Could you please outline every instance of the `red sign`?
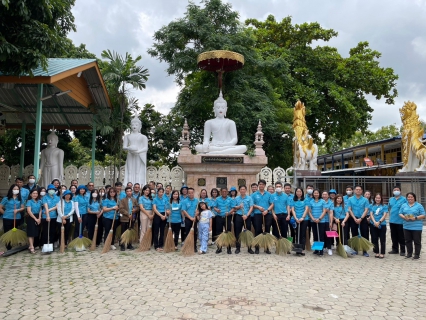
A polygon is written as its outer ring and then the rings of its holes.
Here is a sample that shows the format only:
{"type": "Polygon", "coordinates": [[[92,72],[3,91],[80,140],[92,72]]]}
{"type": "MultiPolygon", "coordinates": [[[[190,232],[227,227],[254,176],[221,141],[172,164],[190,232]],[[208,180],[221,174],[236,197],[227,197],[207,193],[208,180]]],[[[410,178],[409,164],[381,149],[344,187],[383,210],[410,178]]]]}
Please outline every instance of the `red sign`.
{"type": "Polygon", "coordinates": [[[365,159],[364,157],[364,162],[365,162],[367,166],[372,167],[374,164],[372,160],[366,157],[365,159]]]}

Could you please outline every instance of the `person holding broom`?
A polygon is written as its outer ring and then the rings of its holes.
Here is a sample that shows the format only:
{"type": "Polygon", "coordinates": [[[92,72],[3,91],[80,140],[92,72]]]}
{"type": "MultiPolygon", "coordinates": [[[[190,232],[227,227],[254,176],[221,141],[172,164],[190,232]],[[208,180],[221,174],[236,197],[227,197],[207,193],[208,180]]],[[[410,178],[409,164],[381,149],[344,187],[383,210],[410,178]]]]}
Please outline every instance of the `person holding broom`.
{"type": "MultiPolygon", "coordinates": [[[[185,218],[182,214],[181,231],[181,241],[182,241],[181,245],[183,246],[185,239],[187,234],[186,233],[185,218]]],[[[180,201],[183,205],[183,203],[188,197],[188,186],[184,185],[180,190],[180,201]]]]}
{"type": "Polygon", "coordinates": [[[377,193],[374,199],[375,202],[370,208],[371,231],[372,235],[372,242],[374,246],[373,250],[375,254],[375,258],[383,259],[385,254],[386,246],[386,222],[385,220],[388,213],[388,206],[383,204],[383,198],[381,194],[377,193]],[[380,249],[379,247],[379,239],[380,240],[380,249]],[[379,248],[381,253],[379,255],[379,248]]]}
{"type": "MultiPolygon", "coordinates": [[[[236,240],[237,238],[235,254],[240,254],[241,244],[238,240],[241,233],[243,229],[251,230],[251,214],[253,210],[253,201],[251,197],[247,193],[247,188],[244,184],[239,187],[240,195],[236,197],[235,204],[235,208],[236,210],[234,215],[235,221],[235,227],[234,229],[236,240]]],[[[248,248],[248,253],[255,254],[250,245],[248,248]]]]}
{"type": "Polygon", "coordinates": [[[169,217],[169,222],[171,226],[172,231],[174,240],[175,250],[178,250],[178,242],[181,225],[182,218],[181,214],[182,206],[180,201],[180,197],[179,191],[175,190],[171,192],[170,199],[170,205],[166,212],[169,217]]]}
{"type": "Polygon", "coordinates": [[[333,219],[336,224],[340,225],[340,234],[342,238],[343,243],[347,243],[348,238],[347,240],[345,237],[347,232],[345,230],[344,232],[346,222],[348,218],[349,215],[346,208],[343,200],[343,196],[341,194],[337,194],[334,199],[333,219]]]}
{"type": "Polygon", "coordinates": [[[299,237],[296,242],[297,243],[302,245],[302,252],[296,252],[297,255],[305,256],[305,251],[304,253],[306,241],[306,232],[308,224],[308,220],[307,219],[309,210],[309,206],[306,204],[303,189],[299,188],[296,188],[293,199],[291,199],[289,204],[290,210],[297,224],[296,233],[299,237]]]}
{"type": "MultiPolygon", "coordinates": [[[[216,233],[218,237],[223,231],[226,226],[226,231],[231,232],[231,217],[232,219],[231,212],[231,199],[228,195],[228,191],[227,188],[221,188],[221,196],[216,199],[216,205],[214,209],[216,217],[216,233]]],[[[217,246],[216,254],[222,253],[222,247],[217,246]]],[[[227,249],[227,254],[232,254],[230,245],[227,249]]]]}
{"type": "MultiPolygon", "coordinates": [[[[101,215],[102,211],[101,206],[101,201],[102,201],[99,195],[99,191],[97,189],[93,189],[91,192],[90,198],[89,200],[87,212],[88,212],[87,222],[88,236],[89,239],[93,239],[95,230],[96,223],[101,215]]],[[[97,237],[96,242],[100,241],[97,237]]]]}
{"type": "Polygon", "coordinates": [[[164,190],[161,186],[157,191],[157,195],[153,201],[153,207],[152,209],[154,213],[153,224],[152,223],[153,241],[155,250],[159,252],[163,251],[164,241],[164,233],[167,221],[166,213],[166,209],[168,209],[169,205],[167,197],[164,196],[164,190]]]}
{"type": "MultiPolygon", "coordinates": [[[[325,202],[321,197],[319,189],[314,189],[313,194],[313,198],[310,202],[309,211],[314,241],[317,242],[319,241],[324,243],[325,239],[325,224],[323,220],[326,214],[328,213],[325,202]]],[[[316,250],[312,253],[323,257],[323,250],[316,250]]]]}
{"type": "Polygon", "coordinates": [[[60,198],[56,194],[56,189],[54,185],[50,184],[47,188],[47,195],[42,199],[42,203],[44,207],[44,211],[42,214],[42,245],[49,243],[54,243],[54,241],[56,226],[55,220],[57,219],[57,206],[60,205],[60,198]],[[49,234],[49,239],[47,238],[49,234]]]}
{"type": "MultiPolygon", "coordinates": [[[[354,188],[355,196],[350,197],[347,201],[347,205],[349,214],[352,219],[349,227],[351,231],[352,237],[358,236],[360,231],[362,237],[368,240],[369,236],[369,232],[368,223],[366,218],[370,205],[367,199],[363,197],[363,188],[359,185],[354,188]]],[[[366,257],[369,257],[369,255],[365,250],[362,254],[366,257]]]]}
{"type": "Polygon", "coordinates": [[[277,182],[275,185],[275,193],[273,193],[271,198],[272,206],[272,211],[273,217],[275,221],[272,225],[272,233],[276,238],[280,238],[279,230],[283,236],[287,236],[288,227],[290,219],[289,208],[289,200],[287,194],[283,191],[281,182],[277,182]]]}
{"type": "Polygon", "coordinates": [[[39,226],[41,222],[42,203],[40,199],[38,189],[32,189],[30,192],[30,199],[26,202],[27,212],[28,214],[26,224],[27,222],[27,234],[29,242],[29,248],[30,253],[34,254],[35,252],[34,243],[35,245],[35,239],[37,239],[39,235],[39,226]]]}
{"type": "MultiPolygon", "coordinates": [[[[253,200],[253,222],[255,230],[255,236],[260,235],[263,231],[263,220],[264,222],[264,228],[265,232],[269,233],[271,228],[272,222],[272,215],[270,211],[273,205],[271,201],[271,194],[265,191],[266,181],[261,178],[258,182],[258,190],[254,193],[251,196],[253,200]]],[[[265,254],[271,254],[269,247],[265,249],[265,254]]],[[[255,254],[259,254],[259,246],[256,246],[255,250],[255,254]]]]}
{"type": "Polygon", "coordinates": [[[145,234],[148,229],[149,224],[151,224],[154,217],[153,215],[152,208],[152,202],[151,189],[149,185],[145,185],[142,189],[142,194],[139,198],[140,218],[140,243],[145,234]]]}
{"type": "MultiPolygon", "coordinates": [[[[186,200],[182,201],[182,213],[185,218],[185,231],[186,235],[188,235],[192,228],[194,219],[197,219],[197,212],[198,202],[199,202],[197,198],[195,198],[195,190],[192,188],[188,188],[188,197],[186,200]]],[[[197,250],[197,243],[196,238],[197,240],[197,223],[195,223],[194,226],[194,251],[196,254],[197,250]]]]}
{"type": "Polygon", "coordinates": [[[104,244],[106,240],[111,229],[113,224],[114,216],[115,215],[115,220],[113,228],[113,234],[111,246],[111,250],[116,250],[114,243],[116,236],[116,230],[118,227],[119,214],[115,214],[118,208],[118,203],[117,205],[118,197],[115,188],[111,187],[107,193],[107,197],[102,202],[103,219],[104,233],[104,244]]]}
{"type": "MultiPolygon", "coordinates": [[[[119,206],[120,220],[122,233],[129,229],[130,224],[132,220],[133,214],[137,211],[138,207],[138,202],[133,196],[133,191],[131,186],[125,188],[126,197],[119,201],[119,206]]],[[[121,251],[125,251],[126,249],[124,243],[120,243],[121,251]]],[[[127,246],[127,249],[132,250],[134,249],[130,241],[127,246]]]]}
{"type": "Polygon", "coordinates": [[[58,226],[59,224],[59,229],[62,225],[64,226],[65,246],[66,248],[69,237],[69,233],[73,220],[73,216],[75,211],[75,207],[72,201],[73,194],[67,189],[62,195],[60,202],[57,207],[57,214],[58,212],[57,221],[58,226]]]}
{"type": "Polygon", "coordinates": [[[88,188],[84,185],[79,185],[76,192],[77,195],[73,198],[73,200],[75,204],[75,210],[76,214],[78,217],[76,221],[75,220],[74,238],[75,238],[79,237],[80,233],[80,224],[82,224],[81,229],[83,233],[84,230],[86,226],[87,228],[87,220],[88,216],[87,214],[88,198],[86,195],[88,188]]]}

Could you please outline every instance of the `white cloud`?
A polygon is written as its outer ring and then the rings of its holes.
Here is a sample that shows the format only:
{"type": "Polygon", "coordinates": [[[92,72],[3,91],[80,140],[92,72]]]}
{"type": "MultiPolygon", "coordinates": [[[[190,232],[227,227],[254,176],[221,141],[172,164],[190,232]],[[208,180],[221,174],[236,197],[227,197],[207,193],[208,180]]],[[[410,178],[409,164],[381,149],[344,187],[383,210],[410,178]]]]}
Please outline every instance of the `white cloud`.
{"type": "Polygon", "coordinates": [[[417,37],[413,39],[411,43],[413,47],[414,52],[418,54],[424,58],[426,58],[426,39],[422,37],[417,37]]]}

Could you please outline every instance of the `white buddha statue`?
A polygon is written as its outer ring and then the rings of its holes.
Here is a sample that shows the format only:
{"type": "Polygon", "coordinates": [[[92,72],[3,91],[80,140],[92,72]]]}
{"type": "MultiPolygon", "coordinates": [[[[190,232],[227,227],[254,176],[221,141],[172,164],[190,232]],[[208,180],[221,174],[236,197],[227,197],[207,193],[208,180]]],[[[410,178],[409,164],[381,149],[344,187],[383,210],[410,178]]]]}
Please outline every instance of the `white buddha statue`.
{"type": "Polygon", "coordinates": [[[64,151],[57,147],[58,141],[58,137],[53,130],[47,137],[47,147],[41,151],[41,159],[40,164],[41,176],[39,184],[42,186],[46,187],[55,179],[59,179],[62,183],[64,174],[63,169],[64,151]]]}
{"type": "Polygon", "coordinates": [[[142,186],[146,184],[146,163],[148,147],[148,140],[146,136],[140,133],[142,125],[141,121],[136,117],[131,120],[131,128],[132,132],[129,134],[124,136],[123,143],[123,150],[128,150],[125,167],[125,173],[124,182],[126,183],[131,182],[134,184],[139,182],[142,186]]]}
{"type": "Polygon", "coordinates": [[[217,154],[242,154],[247,151],[247,147],[244,145],[237,145],[238,139],[235,122],[229,119],[225,118],[227,110],[227,102],[223,99],[222,92],[220,92],[219,97],[214,102],[214,107],[215,119],[211,119],[205,122],[204,129],[204,140],[202,145],[197,145],[195,149],[198,153],[217,154]],[[209,140],[212,135],[212,141],[209,140]]]}

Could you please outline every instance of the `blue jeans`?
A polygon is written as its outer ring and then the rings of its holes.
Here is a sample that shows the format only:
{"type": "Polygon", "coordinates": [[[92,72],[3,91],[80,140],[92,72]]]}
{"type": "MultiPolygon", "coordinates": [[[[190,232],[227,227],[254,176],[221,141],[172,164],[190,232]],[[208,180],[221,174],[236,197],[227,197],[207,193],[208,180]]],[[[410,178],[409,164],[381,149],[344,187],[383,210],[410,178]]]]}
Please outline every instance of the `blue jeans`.
{"type": "Polygon", "coordinates": [[[199,223],[198,228],[198,233],[200,241],[200,250],[204,252],[207,252],[207,249],[209,237],[209,233],[210,223],[199,223]]]}

